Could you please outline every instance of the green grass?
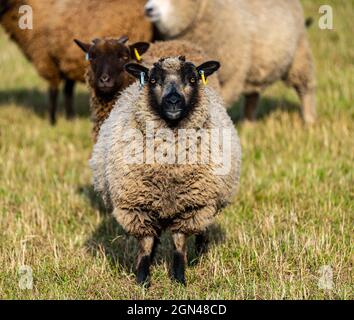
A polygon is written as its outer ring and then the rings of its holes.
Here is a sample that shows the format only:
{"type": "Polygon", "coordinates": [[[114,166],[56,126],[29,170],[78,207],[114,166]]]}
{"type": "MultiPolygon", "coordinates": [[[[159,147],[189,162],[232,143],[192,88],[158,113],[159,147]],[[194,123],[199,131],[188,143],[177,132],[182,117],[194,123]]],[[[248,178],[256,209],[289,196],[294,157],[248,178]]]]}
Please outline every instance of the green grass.
{"type": "MultiPolygon", "coordinates": [[[[354,116],[353,99],[354,77],[354,47],[352,31],[354,4],[352,0],[344,1],[327,0],[333,5],[335,31],[319,30],[316,23],[309,31],[317,66],[318,80],[318,122],[310,127],[303,126],[298,111],[299,103],[294,93],[279,83],[267,90],[263,98],[258,121],[252,125],[237,123],[243,149],[243,166],[241,186],[233,204],[220,215],[211,234],[213,243],[209,252],[197,261],[192,252],[193,244],[190,240],[190,265],[187,271],[188,286],[184,288],[173,283],[168,276],[172,245],[168,234],[164,235],[152,272],[152,287],[146,291],[135,284],[134,268],[137,245],[136,240],[126,235],[115,221],[101,209],[91,187],[91,173],[87,163],[92,149],[90,134],[91,126],[88,115],[87,91],[81,86],[78,93],[79,118],[74,122],[67,122],[62,115],[55,129],[49,126],[46,116],[46,86],[13,43],[1,31],[0,36],[0,277],[0,299],[184,299],[353,299],[353,274],[354,176],[353,171],[354,149],[354,116]],[[19,265],[28,265],[33,269],[34,283],[33,290],[20,290],[19,285],[19,265]],[[333,290],[319,289],[320,268],[327,265],[333,269],[333,290]]],[[[303,1],[307,16],[319,17],[318,11],[321,1],[303,1]]],[[[231,114],[236,118],[240,115],[236,107],[231,114]]]]}

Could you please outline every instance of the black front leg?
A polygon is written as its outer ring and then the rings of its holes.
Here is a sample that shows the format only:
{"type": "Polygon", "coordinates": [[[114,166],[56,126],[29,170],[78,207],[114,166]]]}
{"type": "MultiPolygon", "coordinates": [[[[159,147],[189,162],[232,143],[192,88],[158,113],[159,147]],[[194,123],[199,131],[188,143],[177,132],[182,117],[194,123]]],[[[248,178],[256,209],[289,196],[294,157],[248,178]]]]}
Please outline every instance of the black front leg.
{"type": "Polygon", "coordinates": [[[175,233],[172,235],[175,249],[173,257],[173,261],[172,272],[173,278],[178,282],[186,286],[185,271],[187,260],[187,252],[186,243],[187,237],[185,234],[181,233],[175,233]]]}
{"type": "Polygon", "coordinates": [[[152,257],[151,257],[153,250],[155,241],[155,237],[144,237],[139,240],[139,250],[137,266],[137,283],[141,285],[147,286],[149,285],[150,277],[150,268],[152,257]]]}

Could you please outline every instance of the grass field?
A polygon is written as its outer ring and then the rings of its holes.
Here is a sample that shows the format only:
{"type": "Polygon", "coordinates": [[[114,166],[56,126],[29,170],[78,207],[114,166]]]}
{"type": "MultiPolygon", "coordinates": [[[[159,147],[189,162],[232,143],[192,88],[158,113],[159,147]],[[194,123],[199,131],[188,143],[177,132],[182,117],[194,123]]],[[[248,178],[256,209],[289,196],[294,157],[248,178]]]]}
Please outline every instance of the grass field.
{"type": "MultiPolygon", "coordinates": [[[[257,122],[252,125],[236,122],[243,148],[243,166],[241,186],[233,205],[220,215],[211,235],[213,243],[208,253],[197,260],[193,253],[193,243],[191,238],[186,288],[175,284],[169,278],[172,245],[168,234],[164,235],[152,272],[152,286],[147,291],[136,285],[134,269],[137,246],[135,239],[125,235],[119,225],[100,208],[91,186],[91,173],[87,163],[92,148],[90,136],[91,127],[88,110],[88,94],[82,85],[77,95],[78,119],[73,122],[66,121],[62,115],[57,126],[53,128],[48,124],[46,86],[13,43],[0,30],[0,298],[5,299],[280,299],[354,299],[353,274],[354,179],[354,110],[353,106],[354,70],[354,48],[353,33],[354,1],[326,0],[334,9],[334,30],[320,30],[316,22],[309,32],[316,61],[318,78],[318,122],[310,127],[304,126],[298,113],[299,101],[292,91],[280,83],[267,90],[262,101],[257,122]],[[33,269],[33,290],[22,290],[19,286],[19,268],[23,264],[33,269]],[[329,273],[328,283],[333,288],[323,289],[319,284],[323,280],[320,269],[330,267],[334,277],[329,273]]],[[[318,9],[322,1],[303,1],[307,15],[319,19],[318,9]]],[[[236,105],[231,115],[237,120],[240,114],[236,105]]]]}

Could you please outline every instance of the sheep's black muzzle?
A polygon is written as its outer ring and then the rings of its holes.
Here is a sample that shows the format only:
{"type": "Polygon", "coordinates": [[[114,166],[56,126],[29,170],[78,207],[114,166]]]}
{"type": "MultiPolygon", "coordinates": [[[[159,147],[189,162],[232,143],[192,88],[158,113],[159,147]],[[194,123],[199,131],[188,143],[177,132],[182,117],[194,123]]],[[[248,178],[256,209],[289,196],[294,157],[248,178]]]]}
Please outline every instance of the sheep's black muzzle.
{"type": "Polygon", "coordinates": [[[169,120],[175,121],[180,119],[184,116],[185,112],[185,100],[183,96],[176,92],[173,92],[169,94],[163,99],[162,108],[163,115],[169,120]]]}

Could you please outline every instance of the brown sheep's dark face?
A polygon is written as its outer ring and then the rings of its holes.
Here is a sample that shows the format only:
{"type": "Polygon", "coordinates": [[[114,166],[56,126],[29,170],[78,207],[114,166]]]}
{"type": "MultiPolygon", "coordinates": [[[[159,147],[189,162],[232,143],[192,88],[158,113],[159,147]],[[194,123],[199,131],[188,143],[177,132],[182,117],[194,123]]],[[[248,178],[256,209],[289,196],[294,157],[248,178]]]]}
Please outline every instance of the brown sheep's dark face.
{"type": "Polygon", "coordinates": [[[217,62],[213,61],[207,62],[198,67],[190,62],[186,62],[184,57],[177,58],[164,58],[158,61],[150,71],[142,66],[134,64],[127,64],[126,70],[139,79],[143,72],[148,82],[148,90],[150,106],[168,123],[174,125],[186,117],[198,106],[200,87],[202,85],[200,81],[202,72],[206,78],[216,71],[221,65],[217,62]]]}
{"type": "Polygon", "coordinates": [[[94,78],[94,87],[96,92],[104,94],[113,94],[122,88],[124,81],[124,65],[131,60],[129,49],[122,44],[115,41],[110,41],[108,42],[103,42],[92,46],[88,53],[90,63],[94,78]]]}
{"type": "MultiPolygon", "coordinates": [[[[129,80],[124,68],[125,64],[136,60],[135,48],[140,56],[147,51],[149,47],[149,43],[137,43],[130,46],[126,46],[125,43],[128,39],[124,37],[118,40],[112,39],[98,39],[94,40],[92,45],[86,46],[84,50],[89,61],[91,70],[90,83],[96,93],[96,95],[104,99],[110,99],[127,86],[129,80]]],[[[82,48],[84,44],[74,41],[82,48]]]]}

